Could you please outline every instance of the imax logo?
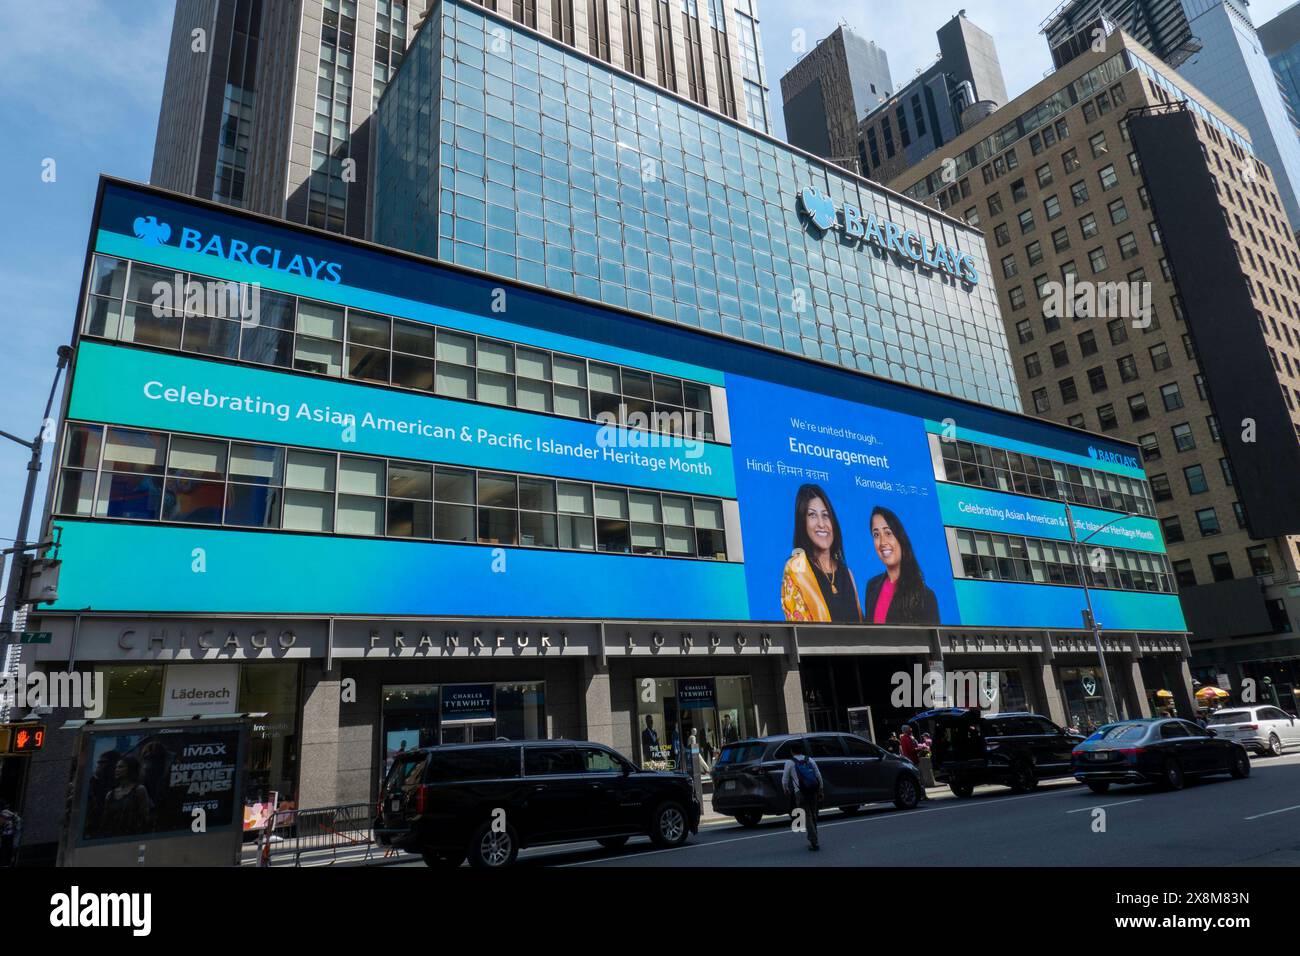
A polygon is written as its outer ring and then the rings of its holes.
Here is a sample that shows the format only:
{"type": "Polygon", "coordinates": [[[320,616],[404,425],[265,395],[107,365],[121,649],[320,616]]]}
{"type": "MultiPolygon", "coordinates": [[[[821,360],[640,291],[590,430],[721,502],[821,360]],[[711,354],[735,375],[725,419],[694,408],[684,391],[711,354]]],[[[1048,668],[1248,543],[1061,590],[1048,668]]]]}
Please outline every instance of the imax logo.
{"type": "Polygon", "coordinates": [[[919,265],[945,273],[973,286],[980,278],[973,256],[921,235],[914,230],[904,228],[888,220],[881,220],[870,214],[864,219],[860,210],[848,203],[838,212],[833,201],[814,187],[806,187],[798,194],[798,207],[810,223],[822,233],[838,229],[849,242],[861,244],[869,243],[886,252],[892,252],[919,265]]]}
{"type": "Polygon", "coordinates": [[[1090,446],[1088,450],[1089,457],[1099,462],[1122,465],[1128,467],[1137,467],[1138,463],[1136,457],[1107,451],[1090,446]]]}
{"type": "MultiPolygon", "coordinates": [[[[296,254],[291,255],[276,247],[254,244],[238,239],[227,239],[217,234],[206,234],[198,229],[183,227],[176,245],[180,249],[218,257],[230,261],[337,284],[341,282],[341,265],[337,262],[296,254]]],[[[152,215],[135,217],[131,228],[136,238],[152,245],[168,245],[172,236],[172,226],[152,215]]]]}

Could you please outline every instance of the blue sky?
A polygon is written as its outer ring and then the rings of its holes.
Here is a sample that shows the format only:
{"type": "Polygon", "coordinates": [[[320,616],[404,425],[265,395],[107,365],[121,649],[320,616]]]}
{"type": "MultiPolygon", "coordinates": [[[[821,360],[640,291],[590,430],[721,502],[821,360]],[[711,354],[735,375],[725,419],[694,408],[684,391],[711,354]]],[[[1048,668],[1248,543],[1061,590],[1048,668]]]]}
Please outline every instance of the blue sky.
{"type": "MultiPolygon", "coordinates": [[[[101,173],[148,181],[174,0],[64,0],[55,18],[40,0],[0,0],[4,26],[0,33],[0,128],[6,131],[6,148],[0,151],[0,206],[6,222],[0,233],[0,280],[5,292],[0,320],[0,370],[3,374],[0,429],[28,437],[35,434],[53,373],[56,347],[70,338],[97,180],[101,173]],[[42,182],[43,165],[48,158],[55,162],[55,181],[42,182]]],[[[758,0],[772,100],[769,105],[782,133],[778,78],[796,61],[795,31],[801,30],[809,48],[841,21],[886,48],[896,85],[930,62],[937,52],[934,31],[961,7],[915,3],[904,5],[876,0],[824,0],[812,5],[792,0],[758,0]]],[[[963,0],[968,17],[996,37],[1009,92],[1013,97],[1041,79],[1051,63],[1037,25],[1056,6],[1056,0],[963,0]]],[[[15,528],[25,475],[26,451],[10,442],[0,442],[0,537],[8,547],[15,528]]],[[[1290,0],[1255,0],[1250,9],[1257,25],[1275,16],[1290,0]]]]}

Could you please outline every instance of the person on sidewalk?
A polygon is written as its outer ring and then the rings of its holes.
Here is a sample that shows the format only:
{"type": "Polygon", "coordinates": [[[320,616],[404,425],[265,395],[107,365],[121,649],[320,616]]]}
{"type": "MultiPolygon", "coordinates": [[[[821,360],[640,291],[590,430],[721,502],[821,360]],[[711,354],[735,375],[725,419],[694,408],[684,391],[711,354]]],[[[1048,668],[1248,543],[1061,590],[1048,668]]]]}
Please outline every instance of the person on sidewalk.
{"type": "MultiPolygon", "coordinates": [[[[900,755],[920,768],[920,747],[917,739],[913,736],[911,724],[905,724],[901,729],[899,740],[900,755]]],[[[924,784],[920,789],[920,799],[925,801],[928,797],[924,784]]]]}
{"type": "Polygon", "coordinates": [[[805,831],[812,851],[819,850],[817,822],[818,818],[818,808],[824,794],[823,778],[814,760],[805,754],[802,740],[794,739],[790,748],[791,758],[785,761],[782,777],[782,784],[785,794],[792,800],[795,807],[803,810],[805,831]]]}

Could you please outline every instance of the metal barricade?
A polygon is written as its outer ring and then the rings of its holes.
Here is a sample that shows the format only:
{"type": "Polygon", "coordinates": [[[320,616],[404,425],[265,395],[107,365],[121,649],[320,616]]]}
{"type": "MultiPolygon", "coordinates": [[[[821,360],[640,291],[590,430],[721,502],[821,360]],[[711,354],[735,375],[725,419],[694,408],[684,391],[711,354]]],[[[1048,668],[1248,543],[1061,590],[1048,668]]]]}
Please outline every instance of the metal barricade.
{"type": "Polygon", "coordinates": [[[363,850],[361,854],[348,854],[347,862],[366,863],[370,861],[375,845],[373,830],[374,806],[368,802],[276,812],[274,820],[274,828],[262,835],[259,855],[262,865],[272,865],[272,855],[281,856],[292,853],[294,866],[304,866],[304,855],[308,865],[327,865],[340,862],[340,851],[363,850]]]}

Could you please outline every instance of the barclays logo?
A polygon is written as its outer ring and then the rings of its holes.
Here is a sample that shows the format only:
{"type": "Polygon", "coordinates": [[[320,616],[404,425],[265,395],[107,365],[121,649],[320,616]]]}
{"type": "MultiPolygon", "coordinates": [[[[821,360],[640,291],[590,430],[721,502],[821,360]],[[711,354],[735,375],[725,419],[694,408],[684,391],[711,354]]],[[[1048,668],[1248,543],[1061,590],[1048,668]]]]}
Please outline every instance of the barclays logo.
{"type": "Polygon", "coordinates": [[[798,193],[797,206],[811,224],[822,233],[838,229],[848,241],[872,245],[934,270],[941,271],[971,285],[977,284],[980,279],[973,256],[921,235],[917,232],[871,214],[864,218],[860,210],[848,203],[838,212],[833,200],[814,187],[806,187],[798,193]]]}
{"type": "Polygon", "coordinates": [[[140,216],[133,221],[133,232],[137,238],[155,245],[164,245],[171,236],[171,226],[164,222],[159,222],[156,216],[140,216]]]}
{"type": "Polygon", "coordinates": [[[830,230],[835,224],[837,220],[836,210],[833,201],[816,189],[811,187],[806,187],[799,194],[798,201],[804,212],[815,226],[823,232],[830,230]]]}
{"type": "Polygon", "coordinates": [[[1139,467],[1136,457],[1098,449],[1094,446],[1089,446],[1088,451],[1089,457],[1096,461],[1103,463],[1118,464],[1127,467],[1139,467]]]}
{"type": "MultiPolygon", "coordinates": [[[[240,239],[228,239],[217,234],[206,234],[197,229],[184,226],[175,245],[180,249],[218,257],[230,261],[337,284],[341,282],[341,263],[300,254],[289,254],[273,246],[253,244],[240,239]]],[[[153,245],[168,245],[172,236],[172,226],[152,215],[142,215],[133,219],[132,228],[135,238],[153,245]]]]}

